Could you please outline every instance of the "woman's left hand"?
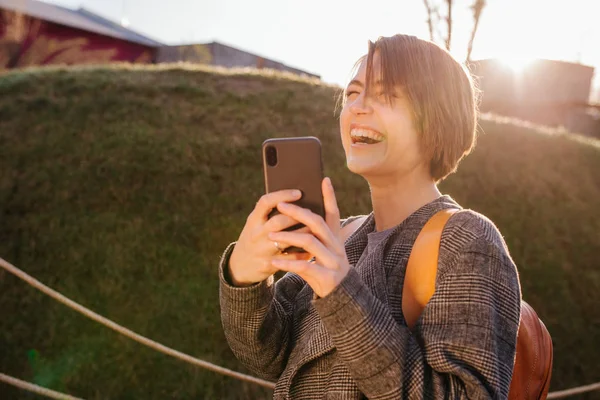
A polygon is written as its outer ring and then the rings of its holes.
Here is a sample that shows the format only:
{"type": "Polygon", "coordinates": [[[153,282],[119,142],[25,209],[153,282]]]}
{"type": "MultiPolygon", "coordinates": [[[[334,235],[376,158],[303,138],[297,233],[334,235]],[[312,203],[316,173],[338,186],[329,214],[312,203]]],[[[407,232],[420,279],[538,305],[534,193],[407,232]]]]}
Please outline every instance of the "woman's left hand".
{"type": "Polygon", "coordinates": [[[277,208],[281,213],[291,217],[304,224],[310,229],[311,233],[286,232],[282,231],[270,233],[268,238],[278,243],[302,248],[309,253],[306,260],[284,260],[276,258],[272,259],[272,265],[281,270],[295,273],[302,277],[319,297],[326,297],[344,279],[350,268],[345,251],[345,247],[340,234],[340,217],[333,187],[329,178],[325,178],[322,182],[322,189],[326,216],[325,220],[320,216],[307,209],[288,203],[279,203],[277,208]],[[308,259],[314,256],[315,260],[311,262],[308,259]]]}

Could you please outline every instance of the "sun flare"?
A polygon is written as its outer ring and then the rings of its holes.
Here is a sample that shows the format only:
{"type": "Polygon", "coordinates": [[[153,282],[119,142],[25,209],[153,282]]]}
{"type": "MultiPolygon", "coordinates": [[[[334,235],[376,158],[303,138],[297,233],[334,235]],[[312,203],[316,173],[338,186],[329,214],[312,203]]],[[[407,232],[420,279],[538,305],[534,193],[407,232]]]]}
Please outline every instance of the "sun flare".
{"type": "Polygon", "coordinates": [[[500,60],[504,65],[510,68],[515,72],[523,72],[534,60],[533,58],[516,56],[508,56],[504,57],[501,57],[500,60]]]}

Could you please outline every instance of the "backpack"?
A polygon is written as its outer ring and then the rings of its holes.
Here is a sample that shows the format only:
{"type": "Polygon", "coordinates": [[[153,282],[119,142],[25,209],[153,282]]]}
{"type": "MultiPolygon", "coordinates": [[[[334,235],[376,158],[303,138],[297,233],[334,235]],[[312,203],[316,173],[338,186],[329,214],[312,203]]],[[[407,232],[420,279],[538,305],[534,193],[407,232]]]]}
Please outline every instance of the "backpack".
{"type": "MultiPolygon", "coordinates": [[[[553,360],[553,349],[551,337],[545,326],[531,306],[522,300],[514,368],[508,398],[512,400],[520,399],[533,400],[545,399],[548,393],[553,360]]],[[[412,249],[407,266],[403,288],[402,303],[403,312],[408,325],[412,329],[435,290],[435,281],[437,272],[438,256],[443,228],[450,217],[459,210],[453,209],[445,209],[435,214],[425,225],[419,234],[412,249]]]]}

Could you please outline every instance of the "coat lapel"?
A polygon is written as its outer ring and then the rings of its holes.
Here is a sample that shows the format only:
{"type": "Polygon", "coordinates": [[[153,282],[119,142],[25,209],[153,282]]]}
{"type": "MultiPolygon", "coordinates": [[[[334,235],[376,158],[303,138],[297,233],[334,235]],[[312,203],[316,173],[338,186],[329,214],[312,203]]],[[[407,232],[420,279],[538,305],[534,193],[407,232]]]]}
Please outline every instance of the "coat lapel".
{"type": "MultiPolygon", "coordinates": [[[[306,331],[312,331],[312,334],[300,336],[298,343],[296,343],[296,348],[303,350],[291,353],[289,363],[295,366],[287,378],[290,382],[298,370],[307,363],[329,352],[334,348],[331,339],[324,326],[316,310],[311,304],[309,307],[303,323],[313,327],[306,331]]],[[[367,233],[372,231],[374,227],[374,222],[373,213],[371,213],[360,227],[346,240],[345,245],[348,260],[352,268],[355,268],[367,244],[368,239],[367,233]]]]}

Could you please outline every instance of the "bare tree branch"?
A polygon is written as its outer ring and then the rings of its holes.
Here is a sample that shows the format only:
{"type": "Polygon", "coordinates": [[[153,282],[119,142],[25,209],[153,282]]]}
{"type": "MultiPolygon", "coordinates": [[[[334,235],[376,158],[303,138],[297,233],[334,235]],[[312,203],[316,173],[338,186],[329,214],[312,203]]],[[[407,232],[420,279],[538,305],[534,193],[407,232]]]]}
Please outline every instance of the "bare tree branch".
{"type": "MultiPolygon", "coordinates": [[[[430,40],[439,43],[443,43],[446,49],[450,52],[452,44],[453,22],[453,7],[457,1],[451,0],[422,0],[427,13],[427,22],[430,40]],[[440,13],[441,5],[445,5],[446,13],[440,13]]],[[[471,0],[470,8],[472,12],[474,22],[469,39],[467,53],[466,62],[470,62],[475,38],[478,30],[481,14],[487,3],[487,0],[471,0]]]]}
{"type": "Polygon", "coordinates": [[[450,48],[452,36],[452,8],[454,4],[454,0],[423,0],[427,13],[427,21],[430,40],[442,44],[449,50],[450,48]],[[447,12],[444,16],[440,11],[441,7],[445,3],[447,7],[447,12]],[[446,31],[443,30],[447,27],[446,31]]]}
{"type": "Polygon", "coordinates": [[[447,25],[447,34],[445,43],[446,47],[447,50],[450,51],[452,34],[452,12],[453,0],[446,0],[447,2],[447,19],[446,17],[447,25]]]}
{"type": "Polygon", "coordinates": [[[429,0],[423,0],[427,13],[428,18],[427,21],[429,32],[430,39],[433,43],[434,40],[433,27],[433,11],[431,6],[429,2],[429,0]]]}
{"type": "Polygon", "coordinates": [[[466,61],[469,62],[471,61],[471,57],[473,46],[474,40],[477,32],[482,11],[486,4],[486,0],[475,0],[475,1],[471,8],[473,12],[474,23],[472,31],[469,40],[466,61]]]}
{"type": "Polygon", "coordinates": [[[435,29],[435,33],[436,43],[439,39],[441,41],[444,36],[442,32],[442,28],[441,24],[442,18],[440,14],[440,7],[438,3],[432,10],[432,13],[434,17],[435,25],[434,23],[435,29]]]}

